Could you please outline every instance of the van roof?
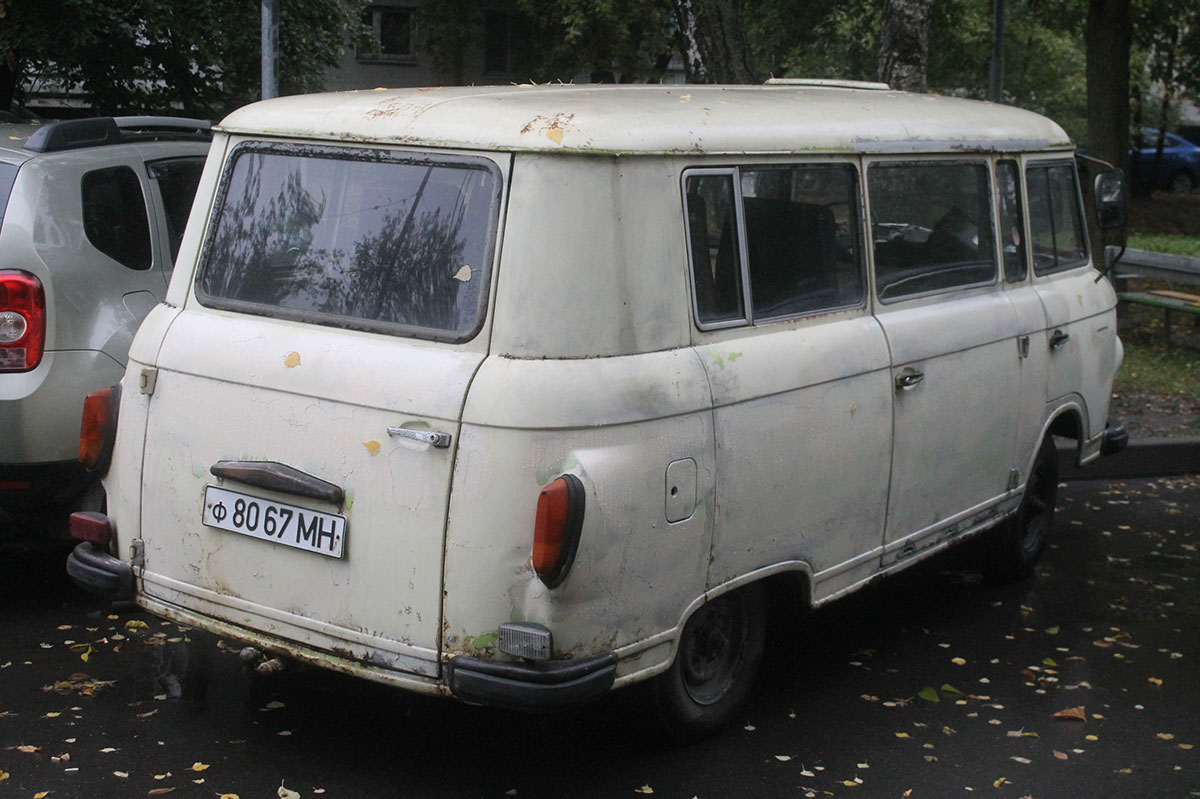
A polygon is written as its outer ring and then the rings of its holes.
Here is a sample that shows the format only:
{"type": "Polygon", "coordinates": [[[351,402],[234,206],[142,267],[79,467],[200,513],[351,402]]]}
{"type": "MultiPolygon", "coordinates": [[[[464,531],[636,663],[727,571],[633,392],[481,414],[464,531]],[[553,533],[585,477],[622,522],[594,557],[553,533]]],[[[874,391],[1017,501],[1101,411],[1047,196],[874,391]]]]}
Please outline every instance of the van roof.
{"type": "Polygon", "coordinates": [[[761,154],[806,152],[889,153],[997,152],[1070,148],[1070,139],[1059,125],[1036,113],[993,103],[880,89],[867,85],[850,88],[813,82],[756,86],[642,85],[575,85],[382,89],[285,97],[252,104],[229,114],[217,129],[229,133],[495,151],[566,152],[580,154],[661,154],[668,153],[761,154]]]}

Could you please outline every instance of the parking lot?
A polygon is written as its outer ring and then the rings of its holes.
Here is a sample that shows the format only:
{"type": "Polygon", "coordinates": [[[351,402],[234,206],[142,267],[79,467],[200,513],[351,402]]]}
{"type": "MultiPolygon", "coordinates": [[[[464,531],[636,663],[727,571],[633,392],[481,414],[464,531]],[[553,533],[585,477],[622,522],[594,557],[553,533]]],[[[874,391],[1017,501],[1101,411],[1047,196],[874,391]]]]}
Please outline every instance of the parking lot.
{"type": "Polygon", "coordinates": [[[61,553],[13,553],[0,599],[6,633],[0,644],[0,763],[6,797],[212,796],[439,797],[802,796],[939,797],[1200,796],[1198,639],[1200,482],[1192,477],[1064,483],[1052,547],[1034,579],[1010,586],[985,585],[977,579],[966,556],[942,558],[812,614],[780,614],[773,623],[769,659],[743,723],[700,745],[679,749],[660,743],[644,693],[621,691],[600,704],[550,718],[515,715],[415,697],[329,673],[293,670],[253,684],[243,675],[234,644],[207,638],[133,610],[115,610],[75,590],[61,574],[61,553]]]}

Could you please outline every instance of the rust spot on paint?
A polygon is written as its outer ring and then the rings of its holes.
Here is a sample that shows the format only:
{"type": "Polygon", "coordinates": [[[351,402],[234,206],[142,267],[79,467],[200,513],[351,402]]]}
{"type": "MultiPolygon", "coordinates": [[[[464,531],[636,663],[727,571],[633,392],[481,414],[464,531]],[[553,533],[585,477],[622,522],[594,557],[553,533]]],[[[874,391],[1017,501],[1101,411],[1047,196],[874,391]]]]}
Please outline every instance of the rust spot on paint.
{"type": "Polygon", "coordinates": [[[573,126],[574,114],[559,113],[551,117],[539,115],[535,117],[522,128],[520,132],[524,134],[540,130],[549,140],[561,145],[565,130],[573,126]]]}
{"type": "Polygon", "coordinates": [[[301,358],[298,352],[292,351],[285,358],[284,363],[287,368],[293,368],[301,365],[301,358]]]}

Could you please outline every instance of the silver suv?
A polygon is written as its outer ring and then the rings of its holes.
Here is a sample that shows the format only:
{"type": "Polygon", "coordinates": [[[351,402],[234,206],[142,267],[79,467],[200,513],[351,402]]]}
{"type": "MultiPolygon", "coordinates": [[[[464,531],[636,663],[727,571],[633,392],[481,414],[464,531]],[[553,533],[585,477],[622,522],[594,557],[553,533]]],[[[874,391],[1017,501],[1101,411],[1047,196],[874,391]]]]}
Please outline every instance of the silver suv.
{"type": "Polygon", "coordinates": [[[163,298],[211,139],[208,121],[153,117],[110,117],[64,121],[40,126],[0,124],[0,432],[0,511],[22,511],[73,502],[94,482],[77,460],[82,402],[89,392],[115,384],[122,377],[130,343],[140,321],[163,298]]]}

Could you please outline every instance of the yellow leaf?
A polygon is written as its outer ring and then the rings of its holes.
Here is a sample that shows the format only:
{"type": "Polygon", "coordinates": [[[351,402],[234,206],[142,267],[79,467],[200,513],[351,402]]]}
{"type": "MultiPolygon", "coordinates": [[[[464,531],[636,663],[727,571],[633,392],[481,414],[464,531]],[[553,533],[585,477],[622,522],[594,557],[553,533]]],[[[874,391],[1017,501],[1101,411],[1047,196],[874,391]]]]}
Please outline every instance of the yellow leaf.
{"type": "Polygon", "coordinates": [[[1065,753],[1057,750],[1053,750],[1053,755],[1056,759],[1063,760],[1068,760],[1068,755],[1065,753]]]}
{"type": "Polygon", "coordinates": [[[1162,679],[1152,677],[1148,678],[1148,682],[1153,685],[1160,687],[1164,684],[1162,679]]]}
{"type": "Polygon", "coordinates": [[[240,799],[239,795],[232,793],[227,793],[221,795],[218,799],[240,799]]]}
{"type": "Polygon", "coordinates": [[[895,737],[902,739],[907,739],[910,737],[908,733],[902,732],[895,733],[895,737]]]}
{"type": "Polygon", "coordinates": [[[285,358],[284,364],[288,368],[294,368],[301,365],[301,358],[298,352],[292,351],[285,358]]]}
{"type": "Polygon", "coordinates": [[[40,791],[42,792],[35,793],[33,799],[44,799],[49,795],[49,791],[40,791]]]}
{"type": "Polygon", "coordinates": [[[6,780],[10,777],[10,773],[0,770],[0,781],[6,780]]]}
{"type": "Polygon", "coordinates": [[[960,657],[956,657],[950,661],[956,665],[962,666],[966,665],[967,661],[960,657]]]}
{"type": "Polygon", "coordinates": [[[998,788],[1004,785],[1009,781],[1004,777],[1002,777],[993,782],[993,787],[998,788]]]}
{"type": "Polygon", "coordinates": [[[1175,738],[1175,734],[1165,733],[1159,733],[1155,736],[1160,739],[1169,741],[1175,738]]]}
{"type": "Polygon", "coordinates": [[[124,626],[126,630],[131,632],[135,631],[148,629],[148,624],[143,621],[135,619],[127,620],[124,626]]]}
{"type": "Polygon", "coordinates": [[[210,766],[201,762],[196,762],[191,766],[191,770],[198,772],[203,771],[209,768],[210,766]]]}
{"type": "Polygon", "coordinates": [[[113,771],[113,775],[123,779],[128,778],[129,774],[127,772],[119,771],[113,771]]]}
{"type": "Polygon", "coordinates": [[[655,793],[651,786],[647,785],[643,785],[643,786],[635,790],[634,792],[640,794],[645,794],[647,795],[655,793]]]}

